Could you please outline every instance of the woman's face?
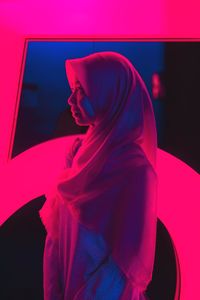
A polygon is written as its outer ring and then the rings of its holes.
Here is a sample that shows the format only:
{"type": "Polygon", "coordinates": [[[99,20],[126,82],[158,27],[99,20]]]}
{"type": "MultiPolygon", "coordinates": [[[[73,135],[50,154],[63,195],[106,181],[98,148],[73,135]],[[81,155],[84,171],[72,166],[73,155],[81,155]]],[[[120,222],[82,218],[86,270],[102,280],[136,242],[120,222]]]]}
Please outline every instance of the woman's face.
{"type": "Polygon", "coordinates": [[[95,119],[95,114],[91,102],[86,95],[79,81],[77,79],[74,86],[72,89],[72,93],[70,97],[68,98],[68,102],[71,108],[71,111],[76,123],[83,126],[94,125],[95,119]]]}

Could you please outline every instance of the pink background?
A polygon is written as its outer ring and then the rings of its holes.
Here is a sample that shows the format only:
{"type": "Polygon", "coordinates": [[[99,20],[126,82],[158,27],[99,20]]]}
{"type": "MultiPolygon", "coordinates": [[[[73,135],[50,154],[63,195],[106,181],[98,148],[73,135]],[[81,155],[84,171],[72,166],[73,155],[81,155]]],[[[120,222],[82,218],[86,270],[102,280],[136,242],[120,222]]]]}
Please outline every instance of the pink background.
{"type": "MultiPolygon", "coordinates": [[[[91,39],[96,38],[132,39],[171,40],[182,39],[191,40],[200,38],[200,28],[199,21],[200,1],[193,1],[136,1],[78,1],[69,3],[65,1],[34,1],[34,4],[30,4],[26,1],[0,1],[0,47],[1,51],[0,62],[1,67],[0,72],[0,149],[1,153],[0,158],[1,179],[4,202],[1,202],[1,223],[5,221],[11,214],[34,197],[41,194],[44,187],[36,176],[39,166],[45,169],[56,148],[57,154],[62,152],[64,140],[44,144],[31,149],[20,155],[8,163],[9,149],[13,134],[13,122],[19,97],[23,72],[26,49],[26,39],[36,39],[40,38],[51,39],[57,38],[70,39],[84,38],[91,39]],[[48,151],[45,161],[43,158],[48,151]],[[33,181],[35,185],[33,190],[33,181]]],[[[197,299],[199,282],[198,282],[200,266],[199,211],[200,206],[199,175],[181,161],[160,150],[158,158],[159,191],[158,214],[170,233],[178,253],[181,270],[181,300],[197,299]]],[[[61,160],[52,170],[48,170],[50,175],[46,177],[45,186],[49,183],[62,164],[61,160]]],[[[41,176],[45,177],[45,173],[41,171],[41,176]]]]}

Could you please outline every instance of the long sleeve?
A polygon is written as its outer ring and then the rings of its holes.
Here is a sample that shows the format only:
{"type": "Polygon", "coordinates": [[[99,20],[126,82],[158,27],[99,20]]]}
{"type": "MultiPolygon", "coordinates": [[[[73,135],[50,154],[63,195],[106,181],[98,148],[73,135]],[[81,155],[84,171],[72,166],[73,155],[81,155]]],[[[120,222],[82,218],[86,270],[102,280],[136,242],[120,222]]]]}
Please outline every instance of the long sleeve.
{"type": "Polygon", "coordinates": [[[92,273],[87,281],[81,288],[77,293],[74,300],[103,300],[101,299],[108,300],[119,300],[126,284],[127,280],[125,276],[115,263],[110,255],[108,260],[103,264],[97,270],[92,273]]]}
{"type": "Polygon", "coordinates": [[[58,242],[53,240],[47,235],[45,243],[44,255],[43,260],[43,278],[44,284],[43,282],[44,290],[44,300],[63,300],[63,292],[61,286],[59,267],[58,246],[58,242]]]}

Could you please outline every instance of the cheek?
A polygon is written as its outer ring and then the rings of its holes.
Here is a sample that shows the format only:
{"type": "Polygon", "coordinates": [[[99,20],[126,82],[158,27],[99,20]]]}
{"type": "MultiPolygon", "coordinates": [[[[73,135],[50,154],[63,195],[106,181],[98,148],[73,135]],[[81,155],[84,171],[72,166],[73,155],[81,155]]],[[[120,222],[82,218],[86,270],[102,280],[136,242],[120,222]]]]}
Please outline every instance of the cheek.
{"type": "Polygon", "coordinates": [[[94,110],[91,104],[89,99],[85,97],[82,99],[81,105],[84,111],[90,118],[94,118],[95,114],[94,110]]]}

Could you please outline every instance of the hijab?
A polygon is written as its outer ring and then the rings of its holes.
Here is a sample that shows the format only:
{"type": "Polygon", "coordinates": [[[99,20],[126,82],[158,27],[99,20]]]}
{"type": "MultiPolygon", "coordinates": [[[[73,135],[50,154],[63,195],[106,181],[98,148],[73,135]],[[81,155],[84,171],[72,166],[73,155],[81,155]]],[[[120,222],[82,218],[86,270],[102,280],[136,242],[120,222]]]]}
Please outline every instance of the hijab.
{"type": "Polygon", "coordinates": [[[79,222],[92,231],[102,235],[110,249],[112,257],[130,281],[140,289],[145,290],[152,277],[155,249],[157,216],[156,211],[157,184],[156,165],[156,154],[157,142],[155,121],[151,101],[145,85],[138,72],[127,58],[118,53],[112,52],[100,52],[81,58],[66,60],[66,72],[69,83],[72,88],[76,79],[79,80],[96,113],[96,121],[95,126],[90,126],[73,161],[71,168],[65,169],[60,176],[53,190],[46,194],[47,201],[40,212],[40,216],[49,234],[56,239],[58,235],[58,222],[59,218],[58,209],[59,201],[66,204],[72,214],[79,222]]]}

